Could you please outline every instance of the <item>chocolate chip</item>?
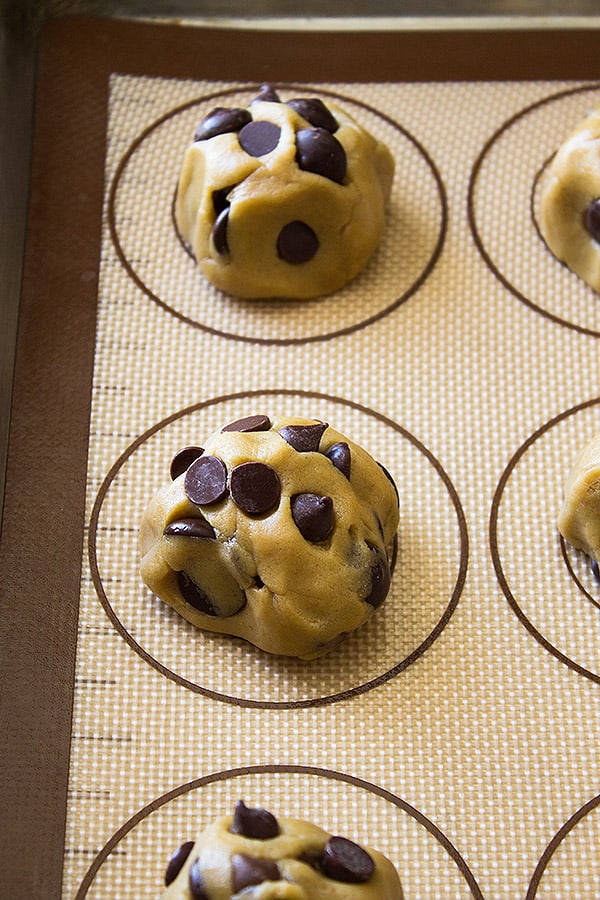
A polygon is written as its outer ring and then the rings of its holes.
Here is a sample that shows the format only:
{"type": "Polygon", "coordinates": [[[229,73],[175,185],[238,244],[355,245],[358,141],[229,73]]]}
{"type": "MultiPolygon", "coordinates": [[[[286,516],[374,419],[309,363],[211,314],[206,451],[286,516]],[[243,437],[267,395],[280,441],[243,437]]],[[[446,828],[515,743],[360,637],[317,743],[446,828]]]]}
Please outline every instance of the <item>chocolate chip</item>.
{"type": "Polygon", "coordinates": [[[204,539],[216,539],[215,531],[208,521],[202,517],[190,517],[177,520],[170,523],[164,530],[164,535],[171,536],[179,536],[204,539]]]}
{"type": "Polygon", "coordinates": [[[227,491],[227,473],[225,465],[217,456],[201,456],[192,463],[187,470],[184,481],[184,490],[187,497],[197,505],[210,505],[216,503],[224,497],[227,491]]]}
{"type": "Polygon", "coordinates": [[[212,203],[215,214],[217,216],[226,208],[228,208],[230,204],[228,198],[229,193],[230,193],[236,185],[232,185],[212,192],[212,203]]]}
{"type": "Polygon", "coordinates": [[[332,134],[337,130],[339,126],[337,121],[329,109],[320,98],[294,98],[287,101],[288,105],[313,126],[325,129],[332,134]]]}
{"type": "Polygon", "coordinates": [[[394,489],[396,496],[397,501],[399,502],[399,493],[395,482],[392,476],[388,470],[379,462],[377,464],[386,476],[392,485],[394,489]]]}
{"type": "Polygon", "coordinates": [[[177,477],[185,472],[194,460],[201,456],[204,452],[203,448],[194,446],[188,446],[178,451],[173,458],[170,465],[170,475],[172,480],[175,480],[177,477]]]}
{"type": "Polygon", "coordinates": [[[600,242],[600,198],[597,198],[589,204],[585,212],[584,218],[585,226],[588,232],[595,241],[600,242]]]}
{"type": "Polygon", "coordinates": [[[231,833],[254,839],[265,840],[276,837],[279,833],[279,825],[274,815],[265,809],[247,807],[243,801],[239,799],[235,806],[233,819],[229,829],[231,833]]]}
{"type": "Polygon", "coordinates": [[[366,543],[374,557],[370,571],[371,585],[369,594],[364,599],[368,603],[377,609],[383,603],[389,591],[391,580],[390,568],[386,556],[374,545],[369,542],[366,543]]]}
{"type": "Polygon", "coordinates": [[[335,521],[333,502],[329,496],[319,496],[313,493],[302,493],[292,496],[291,501],[291,509],[294,522],[305,540],[316,543],[326,540],[332,533],[335,521]]]}
{"type": "Polygon", "coordinates": [[[240,131],[245,125],[251,121],[251,114],[247,109],[239,108],[233,108],[217,107],[210,112],[200,123],[197,128],[194,135],[194,141],[201,141],[209,139],[220,134],[240,131]]]}
{"type": "Polygon", "coordinates": [[[226,255],[229,251],[227,235],[228,222],[230,207],[226,206],[218,215],[214,223],[211,234],[215,251],[220,255],[226,255]]]}
{"type": "Polygon", "coordinates": [[[373,860],[366,850],[347,838],[333,835],[327,842],[324,849],[321,863],[324,873],[330,878],[347,883],[363,883],[369,881],[375,870],[375,865],[373,860]]]}
{"type": "Polygon", "coordinates": [[[218,617],[219,613],[216,607],[208,596],[193,580],[186,572],[181,571],[177,573],[178,585],[179,590],[184,600],[195,609],[206,615],[214,617],[218,617]]]}
{"type": "Polygon", "coordinates": [[[600,566],[597,560],[593,559],[591,563],[591,570],[593,575],[596,580],[600,581],[600,566]]]}
{"type": "Polygon", "coordinates": [[[327,423],[320,422],[308,425],[293,425],[283,426],[278,432],[297,452],[308,452],[313,451],[318,452],[321,438],[328,425],[327,423]]]}
{"type": "Polygon", "coordinates": [[[171,855],[165,871],[164,880],[166,886],[170,885],[176,878],[186,861],[194,846],[194,841],[186,841],[171,855]]]}
{"type": "Polygon", "coordinates": [[[296,160],[300,169],[317,174],[340,184],[344,182],[347,165],[346,153],[342,145],[330,132],[323,128],[309,128],[299,130],[296,134],[296,160]]]}
{"type": "Polygon", "coordinates": [[[257,97],[251,102],[253,103],[259,101],[275,102],[277,103],[281,102],[279,96],[273,87],[268,84],[263,84],[260,88],[257,97]]]}
{"type": "Polygon", "coordinates": [[[200,859],[198,858],[193,861],[189,871],[188,882],[193,900],[210,900],[209,895],[205,887],[200,864],[200,859]]]}
{"type": "Polygon", "coordinates": [[[254,857],[244,854],[234,854],[231,859],[232,869],[232,878],[234,893],[241,891],[248,887],[261,884],[266,881],[279,881],[281,876],[278,865],[274,860],[254,857]]]}
{"type": "Polygon", "coordinates": [[[299,220],[295,220],[284,225],[278,236],[276,245],[278,256],[285,261],[293,265],[303,264],[313,258],[320,246],[318,238],[314,231],[305,223],[299,220]]]}
{"type": "Polygon", "coordinates": [[[241,146],[245,152],[254,157],[261,157],[271,152],[277,145],[279,141],[281,133],[280,127],[275,123],[265,120],[255,120],[250,122],[241,129],[238,138],[241,146]]]}
{"type": "Polygon", "coordinates": [[[268,416],[264,415],[254,415],[239,419],[225,426],[220,430],[223,432],[245,432],[268,431],[271,427],[271,422],[268,416]]]}
{"type": "Polygon", "coordinates": [[[234,501],[242,511],[252,516],[266,514],[277,506],[280,496],[281,488],[279,479],[275,471],[265,463],[257,462],[246,462],[235,467],[231,474],[231,494],[234,501]]]}
{"type": "Polygon", "coordinates": [[[325,453],[326,457],[330,459],[335,468],[339,470],[348,480],[350,479],[351,465],[351,455],[349,447],[346,442],[336,442],[328,448],[325,453]]]}

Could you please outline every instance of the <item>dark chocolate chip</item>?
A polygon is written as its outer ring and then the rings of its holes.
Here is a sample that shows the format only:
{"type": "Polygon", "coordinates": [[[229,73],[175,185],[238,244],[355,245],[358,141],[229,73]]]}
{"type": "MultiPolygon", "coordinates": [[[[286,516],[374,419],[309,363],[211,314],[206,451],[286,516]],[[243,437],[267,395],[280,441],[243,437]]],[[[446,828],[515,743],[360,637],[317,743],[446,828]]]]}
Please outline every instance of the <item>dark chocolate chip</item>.
{"type": "Polygon", "coordinates": [[[321,99],[317,98],[294,98],[287,101],[288,105],[313,126],[325,129],[332,134],[337,130],[339,126],[337,121],[331,112],[321,99]]]}
{"type": "Polygon", "coordinates": [[[280,258],[293,265],[303,264],[311,260],[317,252],[320,245],[318,237],[310,226],[299,220],[294,220],[282,227],[277,239],[277,253],[280,258]]]}
{"type": "Polygon", "coordinates": [[[189,869],[188,882],[190,890],[193,900],[210,900],[209,895],[206,889],[202,875],[201,867],[199,858],[194,860],[189,869]]]}
{"type": "Polygon", "coordinates": [[[332,533],[335,521],[333,502],[329,496],[320,496],[313,493],[302,493],[292,496],[291,501],[291,509],[294,522],[305,540],[315,543],[325,541],[332,533]]]}
{"type": "Polygon", "coordinates": [[[170,473],[172,480],[175,480],[177,477],[185,472],[194,460],[201,456],[204,452],[203,448],[194,446],[189,446],[179,450],[174,456],[170,465],[170,473]]]}
{"type": "Polygon", "coordinates": [[[391,580],[390,568],[385,554],[374,545],[369,542],[366,543],[374,557],[370,570],[371,586],[369,594],[364,599],[368,603],[377,609],[383,603],[389,591],[391,580]]]}
{"type": "Polygon", "coordinates": [[[253,580],[254,584],[254,585],[257,589],[261,589],[264,587],[264,583],[260,576],[256,575],[253,580]]]}
{"type": "Polygon", "coordinates": [[[378,465],[386,476],[392,485],[394,489],[396,496],[398,503],[399,501],[399,494],[397,486],[394,479],[388,470],[378,461],[378,465]]]}
{"type": "Polygon", "coordinates": [[[349,447],[346,442],[337,442],[329,447],[325,454],[336,468],[349,480],[351,471],[351,455],[349,447]]]}
{"type": "Polygon", "coordinates": [[[258,462],[246,462],[235,467],[231,474],[231,495],[234,501],[242,511],[251,516],[266,514],[275,508],[279,501],[281,489],[279,478],[273,468],[264,463],[258,462]]]}
{"type": "Polygon", "coordinates": [[[293,425],[283,426],[278,432],[284,439],[289,444],[298,452],[308,452],[313,451],[318,452],[321,438],[328,425],[327,423],[320,422],[308,425],[293,425]]]}
{"type": "Polygon", "coordinates": [[[257,97],[251,102],[253,103],[258,101],[267,102],[274,102],[278,103],[281,102],[279,96],[274,88],[269,84],[263,84],[260,88],[257,97]]]}
{"type": "Polygon", "coordinates": [[[175,880],[186,861],[194,846],[194,841],[186,841],[171,856],[166,868],[164,877],[165,885],[168,886],[175,880]]]}
{"type": "Polygon", "coordinates": [[[260,157],[269,153],[274,150],[279,142],[281,131],[280,127],[275,123],[265,120],[253,120],[243,127],[238,136],[239,142],[245,152],[254,157],[260,157]]]}
{"type": "Polygon", "coordinates": [[[254,839],[265,840],[276,837],[279,833],[279,827],[276,817],[270,812],[261,808],[247,807],[243,801],[239,799],[235,806],[233,819],[230,828],[230,832],[254,839]]]}
{"type": "Polygon", "coordinates": [[[212,238],[215,251],[220,255],[226,255],[229,251],[227,235],[228,223],[230,209],[227,205],[218,215],[214,223],[212,230],[212,238]]]}
{"type": "Polygon", "coordinates": [[[600,566],[597,560],[593,559],[591,563],[591,570],[593,575],[596,580],[600,581],[600,566]]]}
{"type": "Polygon", "coordinates": [[[248,887],[261,884],[266,881],[279,881],[281,876],[278,865],[274,860],[254,857],[244,854],[234,854],[231,859],[233,888],[234,894],[248,887]]]}
{"type": "Polygon", "coordinates": [[[212,192],[212,202],[215,215],[218,216],[224,209],[229,207],[230,204],[228,198],[229,194],[236,185],[231,185],[229,186],[212,192]]]}
{"type": "Polygon", "coordinates": [[[324,873],[330,878],[347,883],[363,883],[369,881],[375,870],[375,864],[368,852],[354,842],[346,838],[338,836],[332,836],[327,842],[324,849],[321,863],[324,873]]]}
{"type": "Polygon", "coordinates": [[[220,430],[223,432],[245,432],[268,431],[271,427],[271,422],[268,416],[264,415],[254,415],[239,419],[225,426],[220,430]]]}
{"type": "Polygon", "coordinates": [[[322,128],[308,128],[299,130],[296,134],[296,160],[300,169],[311,172],[343,185],[345,179],[347,164],[346,152],[340,142],[328,131],[322,128]]]}
{"type": "Polygon", "coordinates": [[[184,481],[184,490],[187,497],[197,505],[210,505],[216,503],[226,495],[227,489],[227,473],[225,465],[217,456],[201,456],[192,463],[187,470],[184,481]]]}
{"type": "Polygon", "coordinates": [[[205,539],[216,539],[215,531],[208,521],[202,517],[190,517],[173,521],[164,529],[164,534],[168,536],[178,536],[205,539]]]}
{"type": "Polygon", "coordinates": [[[600,242],[600,198],[597,198],[590,203],[585,211],[584,220],[586,229],[590,235],[595,241],[600,242]]]}
{"type": "Polygon", "coordinates": [[[233,108],[217,107],[210,112],[200,123],[197,128],[194,135],[194,141],[201,141],[209,139],[220,134],[240,131],[245,125],[251,121],[251,114],[247,109],[239,108],[233,108]]]}
{"type": "Polygon", "coordinates": [[[218,617],[219,615],[218,611],[208,596],[193,580],[186,572],[181,571],[177,573],[179,590],[184,600],[195,609],[209,616],[218,617]]]}

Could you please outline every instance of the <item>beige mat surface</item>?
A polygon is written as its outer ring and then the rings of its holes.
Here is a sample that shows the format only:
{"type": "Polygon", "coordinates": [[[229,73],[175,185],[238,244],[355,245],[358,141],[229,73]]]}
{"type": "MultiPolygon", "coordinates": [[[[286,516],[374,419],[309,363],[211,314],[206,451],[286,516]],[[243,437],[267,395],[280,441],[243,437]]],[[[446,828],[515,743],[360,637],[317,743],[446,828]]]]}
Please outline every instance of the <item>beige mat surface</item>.
{"type": "MultiPolygon", "coordinates": [[[[561,548],[555,524],[564,470],[582,442],[600,426],[598,403],[599,298],[552,258],[536,230],[536,204],[547,162],[566,133],[600,97],[600,85],[563,83],[303,84],[302,93],[331,96],[392,147],[397,167],[386,235],[368,268],[352,285],[321,301],[244,303],[221,295],[205,282],[178,241],[170,209],[182,153],[198,120],[215,105],[248,105],[257,86],[115,75],[110,85],[105,204],[88,473],[89,560],[83,561],[63,896],[136,898],[157,896],[168,853],[240,797],[278,812],[307,817],[383,849],[399,867],[407,898],[524,898],[537,868],[544,866],[535,897],[592,899],[600,894],[599,727],[600,592],[583,558],[561,548]],[[303,663],[271,658],[240,642],[199,633],[147,593],[138,576],[137,529],[146,500],[165,479],[173,452],[245,413],[315,415],[354,436],[395,474],[401,497],[400,553],[391,596],[371,624],[322,661],[303,663]],[[582,817],[549,854],[546,849],[573,815],[582,817]]],[[[281,84],[284,99],[299,88],[281,84]]]]}

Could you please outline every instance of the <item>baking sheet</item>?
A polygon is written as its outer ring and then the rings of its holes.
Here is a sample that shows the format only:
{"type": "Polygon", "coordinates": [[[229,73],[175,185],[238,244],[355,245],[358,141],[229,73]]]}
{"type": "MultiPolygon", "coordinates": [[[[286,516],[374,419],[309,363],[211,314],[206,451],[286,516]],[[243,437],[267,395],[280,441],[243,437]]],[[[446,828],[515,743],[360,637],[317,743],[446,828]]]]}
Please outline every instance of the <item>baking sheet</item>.
{"type": "MultiPolygon", "coordinates": [[[[401,53],[364,69],[350,51],[374,36],[331,37],[328,62],[316,67],[314,37],[286,35],[292,63],[267,35],[232,35],[249,50],[244,65],[235,53],[218,69],[219,33],[110,23],[95,31],[77,20],[48,35],[42,71],[2,558],[15,628],[10,694],[21,753],[7,792],[11,810],[22,801],[13,843],[53,821],[36,866],[17,853],[10,875],[41,897],[41,874],[51,872],[59,897],[156,897],[169,852],[238,798],[304,817],[383,849],[399,868],[407,898],[587,898],[600,894],[598,659],[600,593],[583,558],[560,542],[555,526],[563,472],[580,444],[598,428],[598,298],[549,254],[536,226],[539,192],[557,144],[600,97],[586,37],[564,34],[561,54],[549,59],[556,35],[532,34],[529,78],[521,60],[473,75],[482,46],[507,36],[438,36],[450,65],[440,78],[438,62],[402,65],[401,53]],[[355,437],[396,475],[401,497],[400,553],[391,596],[373,621],[326,659],[306,664],[266,656],[240,642],[197,633],[149,595],[136,577],[136,534],[144,502],[165,478],[173,451],[235,418],[253,412],[317,416],[355,437]],[[220,295],[204,282],[178,240],[170,208],[181,157],[197,119],[218,103],[246,105],[266,77],[287,97],[300,93],[333,97],[391,146],[398,164],[386,235],[364,274],[329,299],[297,303],[243,303],[220,295]],[[100,74],[82,64],[89,46],[105,57],[100,74]],[[462,41],[474,49],[466,69],[458,63],[462,41]]],[[[420,43],[398,35],[396,51],[420,43]]]]}

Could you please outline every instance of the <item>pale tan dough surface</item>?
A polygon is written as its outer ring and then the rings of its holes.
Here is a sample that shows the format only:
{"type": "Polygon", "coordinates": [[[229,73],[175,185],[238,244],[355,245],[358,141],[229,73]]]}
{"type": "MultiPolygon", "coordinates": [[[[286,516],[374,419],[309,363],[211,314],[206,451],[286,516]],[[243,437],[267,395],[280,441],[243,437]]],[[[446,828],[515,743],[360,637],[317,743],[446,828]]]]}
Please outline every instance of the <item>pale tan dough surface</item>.
{"type": "Polygon", "coordinates": [[[318,859],[331,835],[317,825],[296,818],[278,817],[279,833],[276,837],[265,839],[252,838],[229,832],[233,816],[226,815],[211,823],[199,836],[178,875],[162,894],[162,900],[194,900],[189,885],[189,870],[198,858],[207,897],[211,900],[232,900],[243,897],[249,900],[403,900],[403,892],[397,872],[391,862],[379,851],[363,846],[375,864],[374,872],[367,882],[355,883],[337,881],[327,876],[301,857],[318,859]],[[277,861],[281,880],[269,880],[234,893],[232,886],[232,857],[236,854],[277,861]]]}
{"type": "Polygon", "coordinates": [[[397,492],[389,476],[365,450],[328,425],[321,435],[318,451],[298,452],[278,431],[286,426],[318,426],[317,420],[291,417],[270,423],[269,429],[254,432],[217,431],[203,444],[205,457],[216,457],[225,463],[229,481],[234,468],[248,462],[262,462],[279,478],[281,494],[276,506],[263,515],[249,515],[236,504],[229,489],[219,502],[199,506],[186,496],[184,472],[160,489],[151,500],[140,525],[141,577],[151,590],[199,628],[242,637],[267,652],[303,658],[315,658],[337,645],[344,637],[366,623],[379,604],[368,601],[378,567],[388,579],[399,516],[397,492]],[[304,492],[333,500],[334,529],[326,540],[313,541],[303,537],[292,515],[292,498],[304,492]],[[207,614],[183,599],[177,573],[183,571],[209,596],[217,614],[207,614]],[[214,531],[214,538],[206,539],[163,533],[172,522],[203,517],[214,531]],[[332,444],[347,443],[351,462],[349,479],[325,454],[332,444]]]}
{"type": "Polygon", "coordinates": [[[540,224],[543,236],[554,255],[597,291],[600,291],[600,245],[590,234],[584,224],[585,211],[590,203],[600,197],[600,107],[591,112],[573,131],[559,149],[551,164],[547,181],[543,188],[540,199],[540,224]]]}
{"type": "Polygon", "coordinates": [[[575,547],[582,550],[593,559],[600,561],[600,433],[592,438],[580,451],[569,473],[565,483],[564,500],[558,519],[559,530],[565,539],[575,547]]]}
{"type": "Polygon", "coordinates": [[[310,123],[284,102],[259,101],[250,104],[253,121],[266,120],[282,128],[277,148],[259,158],[248,154],[240,145],[237,133],[228,133],[192,143],[185,152],[177,191],[176,220],[180,233],[192,249],[202,273],[221,291],[245,299],[281,297],[296,299],[322,296],[338,290],[367,266],[385,227],[385,210],[394,174],[394,160],[388,148],[334,103],[325,103],[340,125],[333,135],[346,151],[347,169],[343,184],[298,167],[296,160],[296,133],[310,123]],[[289,263],[277,253],[277,240],[283,226],[300,220],[314,230],[320,245],[315,255],[304,263],[289,263]],[[227,230],[228,252],[219,253],[211,235],[216,218],[212,194],[227,188],[230,206],[227,230]]]}

